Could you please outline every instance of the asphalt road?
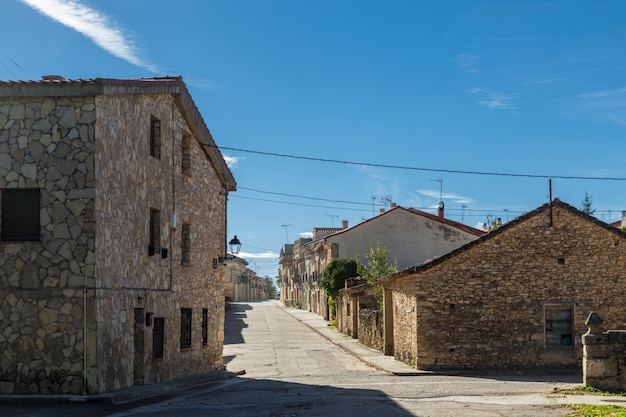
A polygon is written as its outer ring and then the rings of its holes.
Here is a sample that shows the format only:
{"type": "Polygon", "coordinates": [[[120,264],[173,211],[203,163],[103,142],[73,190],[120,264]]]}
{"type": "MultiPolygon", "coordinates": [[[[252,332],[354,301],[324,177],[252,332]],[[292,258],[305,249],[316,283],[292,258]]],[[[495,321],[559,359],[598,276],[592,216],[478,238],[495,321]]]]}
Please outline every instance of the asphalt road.
{"type": "MultiPolygon", "coordinates": [[[[564,416],[568,411],[559,404],[584,402],[577,398],[550,395],[551,389],[572,387],[581,384],[580,376],[497,376],[491,375],[455,376],[437,375],[397,376],[379,370],[363,362],[356,356],[340,348],[303,323],[274,301],[230,304],[226,312],[224,358],[229,371],[244,373],[239,377],[194,387],[139,401],[114,405],[110,404],[0,405],[0,416],[40,416],[53,417],[86,415],[92,417],[210,416],[215,417],[295,417],[324,416],[367,417],[396,416],[564,416]]],[[[601,403],[607,399],[595,396],[593,400],[601,403]]]]}

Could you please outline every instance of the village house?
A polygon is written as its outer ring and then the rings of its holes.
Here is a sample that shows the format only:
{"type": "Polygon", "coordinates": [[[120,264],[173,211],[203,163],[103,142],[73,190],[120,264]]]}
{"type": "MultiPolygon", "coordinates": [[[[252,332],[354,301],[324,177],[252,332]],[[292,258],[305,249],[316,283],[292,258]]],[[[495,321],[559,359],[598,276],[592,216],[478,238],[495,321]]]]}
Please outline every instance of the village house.
{"type": "MultiPolygon", "coordinates": [[[[330,235],[323,239],[325,244],[335,248],[335,256],[341,258],[354,258],[358,252],[362,262],[367,263],[365,256],[373,244],[380,243],[389,253],[389,265],[396,261],[401,269],[423,263],[428,260],[445,254],[482,236],[485,232],[444,217],[444,205],[440,203],[437,215],[410,208],[393,205],[392,209],[353,227],[330,235]]],[[[360,340],[368,346],[382,350],[382,315],[373,293],[373,286],[356,280],[354,286],[348,285],[338,295],[336,305],[337,321],[339,330],[360,340]]]]}
{"type": "Polygon", "coordinates": [[[626,315],[626,233],[556,199],[451,252],[426,263],[405,269],[380,280],[384,290],[384,352],[421,369],[471,368],[525,369],[551,367],[580,367],[582,355],[581,336],[587,329],[585,322],[591,311],[598,311],[607,328],[623,328],[626,315]]]}
{"type": "Polygon", "coordinates": [[[222,369],[224,310],[223,262],[226,256],[226,218],[228,193],[236,190],[236,182],[181,77],[67,80],[58,76],[49,76],[40,81],[0,81],[0,353],[0,393],[69,394],[97,393],[222,369]]]}

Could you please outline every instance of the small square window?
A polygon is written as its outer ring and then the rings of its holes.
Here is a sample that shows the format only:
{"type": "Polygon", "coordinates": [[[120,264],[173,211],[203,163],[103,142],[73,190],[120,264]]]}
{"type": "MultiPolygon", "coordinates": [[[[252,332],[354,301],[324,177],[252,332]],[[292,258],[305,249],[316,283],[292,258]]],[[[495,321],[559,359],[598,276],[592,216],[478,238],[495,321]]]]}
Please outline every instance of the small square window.
{"type": "Polygon", "coordinates": [[[0,239],[3,241],[35,241],[40,240],[40,189],[3,189],[1,192],[2,196],[1,201],[1,215],[0,224],[1,230],[0,239]]]}
{"type": "Polygon", "coordinates": [[[161,154],[161,123],[159,119],[151,117],[150,126],[150,155],[160,160],[161,154]]]}

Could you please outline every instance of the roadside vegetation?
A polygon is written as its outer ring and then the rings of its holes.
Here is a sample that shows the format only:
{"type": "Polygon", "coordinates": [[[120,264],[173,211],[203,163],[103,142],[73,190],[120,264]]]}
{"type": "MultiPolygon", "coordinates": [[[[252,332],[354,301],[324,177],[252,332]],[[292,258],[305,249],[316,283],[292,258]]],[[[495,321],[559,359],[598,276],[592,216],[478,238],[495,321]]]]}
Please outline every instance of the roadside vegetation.
{"type": "MultiPolygon", "coordinates": [[[[612,405],[594,405],[576,404],[574,405],[564,405],[561,407],[573,410],[564,416],[566,417],[626,417],[626,408],[622,406],[612,405]]],[[[551,394],[570,395],[583,395],[606,396],[625,396],[625,393],[615,393],[604,391],[602,391],[592,387],[581,386],[568,389],[556,389],[552,390],[551,394]]]]}

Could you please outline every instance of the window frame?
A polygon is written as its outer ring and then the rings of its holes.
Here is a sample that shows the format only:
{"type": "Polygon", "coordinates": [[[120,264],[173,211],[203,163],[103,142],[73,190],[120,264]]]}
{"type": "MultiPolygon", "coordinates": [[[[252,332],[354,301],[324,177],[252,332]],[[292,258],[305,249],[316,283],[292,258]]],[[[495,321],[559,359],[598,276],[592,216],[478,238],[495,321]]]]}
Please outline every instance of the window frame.
{"type": "Polygon", "coordinates": [[[192,345],[192,327],[193,317],[191,308],[180,308],[180,346],[181,350],[191,349],[192,345]]]}
{"type": "Polygon", "coordinates": [[[183,223],[181,229],[181,264],[186,265],[191,263],[191,223],[183,223]]]}
{"type": "Polygon", "coordinates": [[[149,256],[153,256],[157,253],[161,253],[161,211],[157,209],[150,207],[149,224],[149,256]]]}
{"type": "Polygon", "coordinates": [[[165,321],[164,317],[155,317],[152,324],[153,328],[152,333],[152,356],[153,360],[160,360],[164,358],[164,351],[165,321]]]}
{"type": "Polygon", "coordinates": [[[207,346],[208,344],[208,309],[203,307],[202,312],[202,346],[207,346]]]}
{"type": "Polygon", "coordinates": [[[561,348],[575,348],[575,325],[574,320],[575,309],[573,304],[564,303],[562,304],[545,304],[543,307],[544,315],[543,319],[544,327],[544,348],[548,349],[561,348]],[[560,333],[559,343],[551,342],[550,339],[549,334],[559,334],[559,332],[553,330],[553,322],[565,322],[565,320],[560,320],[552,319],[552,312],[556,312],[558,311],[569,311],[569,327],[564,328],[570,332],[560,333]]]}
{"type": "Polygon", "coordinates": [[[150,149],[150,156],[151,156],[157,159],[161,159],[161,135],[162,131],[161,126],[161,120],[151,115],[150,120],[149,145],[150,149]]]}
{"type": "Polygon", "coordinates": [[[181,167],[182,173],[191,176],[192,174],[192,136],[188,134],[184,133],[181,140],[181,167]]]}

